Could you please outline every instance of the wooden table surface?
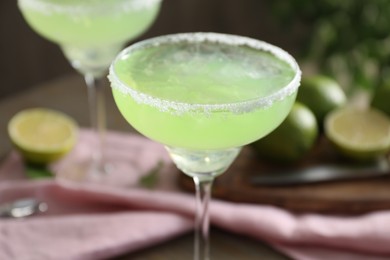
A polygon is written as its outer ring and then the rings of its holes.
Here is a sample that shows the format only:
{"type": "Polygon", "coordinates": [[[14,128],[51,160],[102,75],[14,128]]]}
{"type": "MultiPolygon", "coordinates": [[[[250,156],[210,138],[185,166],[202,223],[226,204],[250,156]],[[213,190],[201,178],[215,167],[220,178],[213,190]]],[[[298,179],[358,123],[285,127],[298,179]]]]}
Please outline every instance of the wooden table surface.
{"type": "MultiPolygon", "coordinates": [[[[45,107],[59,110],[64,112],[76,119],[81,126],[89,127],[89,119],[87,99],[87,89],[81,76],[72,74],[28,89],[24,91],[0,100],[0,155],[4,155],[11,150],[11,144],[7,134],[7,123],[15,113],[25,108],[38,107],[45,107]]],[[[284,260],[289,258],[277,252],[263,242],[247,237],[241,236],[215,228],[211,228],[211,256],[213,260],[227,260],[231,259],[250,260],[260,259],[275,260],[284,260]]],[[[115,258],[117,260],[137,259],[142,260],[183,259],[192,259],[193,237],[192,232],[184,235],[156,246],[115,258]]],[[[134,131],[121,116],[114,103],[107,82],[106,93],[107,121],[109,129],[121,131],[134,131]]]]}

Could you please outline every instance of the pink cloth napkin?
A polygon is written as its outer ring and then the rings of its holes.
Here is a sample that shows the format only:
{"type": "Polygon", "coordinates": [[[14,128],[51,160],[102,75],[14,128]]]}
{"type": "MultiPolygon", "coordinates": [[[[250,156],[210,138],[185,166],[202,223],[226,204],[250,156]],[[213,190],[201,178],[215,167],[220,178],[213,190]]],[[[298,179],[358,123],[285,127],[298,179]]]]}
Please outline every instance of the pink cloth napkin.
{"type": "MultiPolygon", "coordinates": [[[[113,147],[107,155],[117,159],[113,181],[107,176],[97,182],[78,182],[55,179],[37,181],[25,180],[23,166],[17,153],[11,153],[0,167],[0,201],[7,201],[28,196],[33,196],[48,203],[49,209],[46,213],[21,220],[9,219],[0,219],[0,259],[20,260],[71,259],[104,259],[154,245],[189,231],[192,229],[195,202],[192,195],[180,192],[174,184],[174,176],[170,176],[171,163],[163,147],[142,137],[110,132],[107,137],[108,147],[113,147]],[[138,178],[162,163],[163,161],[155,191],[135,187],[138,178]],[[136,163],[129,166],[128,162],[136,163]]],[[[357,216],[344,217],[313,214],[305,214],[297,215],[280,208],[269,206],[227,202],[213,199],[210,206],[211,224],[230,231],[264,241],[294,259],[307,260],[390,259],[390,211],[383,211],[357,216]]],[[[91,144],[92,140],[90,132],[82,130],[78,144],[69,156],[63,159],[59,164],[53,165],[53,169],[59,170],[72,162],[83,160],[89,156],[86,150],[91,144]]]]}

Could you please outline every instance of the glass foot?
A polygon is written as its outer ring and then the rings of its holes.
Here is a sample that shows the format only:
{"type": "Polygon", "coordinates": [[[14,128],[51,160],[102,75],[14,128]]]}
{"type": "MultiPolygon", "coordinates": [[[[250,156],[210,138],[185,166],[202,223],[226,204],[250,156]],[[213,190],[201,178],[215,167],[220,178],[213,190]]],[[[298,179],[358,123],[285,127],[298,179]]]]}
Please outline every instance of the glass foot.
{"type": "Polygon", "coordinates": [[[54,171],[57,178],[80,182],[89,181],[93,180],[98,181],[103,178],[111,172],[113,171],[113,165],[108,163],[100,164],[98,165],[92,162],[88,161],[83,161],[85,162],[80,162],[66,165],[62,165],[62,166],[55,169],[54,171]]]}
{"type": "Polygon", "coordinates": [[[88,183],[99,184],[107,186],[122,187],[133,187],[137,185],[140,177],[140,170],[138,166],[127,161],[125,162],[111,162],[98,165],[95,164],[90,161],[82,161],[84,162],[79,162],[57,165],[53,166],[52,170],[58,180],[64,180],[82,183],[88,183]]]}

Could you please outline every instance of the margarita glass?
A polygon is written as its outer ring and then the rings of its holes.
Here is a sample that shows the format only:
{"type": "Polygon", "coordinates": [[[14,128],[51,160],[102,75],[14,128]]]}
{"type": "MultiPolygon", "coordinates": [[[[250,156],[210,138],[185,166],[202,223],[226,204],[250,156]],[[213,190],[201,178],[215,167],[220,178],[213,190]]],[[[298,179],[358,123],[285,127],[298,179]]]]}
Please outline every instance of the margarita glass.
{"type": "Polygon", "coordinates": [[[173,161],[180,170],[192,177],[195,183],[197,208],[195,228],[195,259],[209,259],[208,239],[209,225],[208,206],[212,184],[215,177],[223,173],[230,165],[239,153],[242,146],[258,140],[273,130],[284,120],[294,103],[301,76],[300,70],[294,59],[287,53],[279,48],[261,41],[239,36],[211,33],[186,33],[158,37],[137,43],[125,49],[119,54],[110,67],[109,76],[115,101],[121,113],[130,124],[142,134],[165,145],[173,161]]]}
{"type": "Polygon", "coordinates": [[[106,126],[104,97],[102,80],[111,62],[128,41],[137,37],[149,27],[155,19],[159,11],[161,0],[38,0],[18,0],[19,9],[27,22],[38,34],[55,43],[59,44],[64,54],[74,68],[84,76],[88,89],[89,109],[92,128],[97,134],[97,147],[93,151],[92,161],[86,168],[94,173],[107,172],[104,156],[104,134],[106,126]]]}

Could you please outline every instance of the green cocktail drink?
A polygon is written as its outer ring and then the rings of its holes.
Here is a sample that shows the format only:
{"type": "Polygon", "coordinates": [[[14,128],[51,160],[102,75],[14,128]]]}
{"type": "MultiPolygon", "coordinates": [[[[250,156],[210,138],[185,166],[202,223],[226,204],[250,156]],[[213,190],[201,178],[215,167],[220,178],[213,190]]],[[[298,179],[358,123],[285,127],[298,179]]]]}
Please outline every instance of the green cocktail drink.
{"type": "Polygon", "coordinates": [[[23,15],[32,27],[43,36],[52,41],[60,44],[89,47],[94,46],[108,45],[125,41],[138,36],[152,23],[158,12],[160,1],[151,1],[107,0],[103,2],[94,0],[85,1],[75,0],[56,0],[46,1],[47,3],[62,4],[62,7],[54,7],[54,5],[42,6],[36,4],[35,1],[19,0],[19,6],[24,10],[23,15]],[[66,12],[68,10],[73,12],[66,12]]]}
{"type": "Polygon", "coordinates": [[[195,259],[208,259],[208,221],[207,206],[210,196],[211,185],[214,178],[225,171],[237,156],[242,146],[257,140],[269,133],[279,125],[288,114],[295,100],[301,74],[298,65],[291,56],[279,48],[258,40],[237,36],[212,33],[190,33],[158,37],[135,44],[121,52],[110,67],[109,77],[115,101],[121,113],[130,124],[142,134],[165,145],[177,167],[194,179],[197,190],[197,202],[198,206],[196,228],[195,259]]]}
{"type": "Polygon", "coordinates": [[[115,74],[122,84],[113,82],[113,92],[117,106],[128,122],[145,136],[169,146],[201,150],[215,150],[241,146],[257,140],[271,131],[278,126],[288,113],[295,98],[295,92],[291,91],[285,98],[276,100],[268,105],[267,98],[276,94],[294,78],[295,73],[289,64],[270,54],[266,51],[250,49],[245,46],[240,47],[207,42],[201,42],[195,46],[184,42],[179,44],[164,44],[144,47],[130,55],[116,61],[114,68],[115,74]],[[142,95],[149,95],[148,99],[142,95]]]}
{"type": "Polygon", "coordinates": [[[106,126],[104,97],[102,77],[107,73],[107,69],[115,57],[127,42],[137,37],[151,26],[158,14],[162,0],[18,0],[18,6],[27,23],[40,35],[53,42],[59,44],[64,54],[74,68],[84,76],[88,89],[89,110],[92,129],[97,135],[96,149],[92,149],[92,157],[90,161],[68,169],[62,170],[60,176],[80,179],[101,178],[113,168],[111,163],[105,160],[104,152],[105,148],[104,135],[106,126]]]}
{"type": "Polygon", "coordinates": [[[82,1],[78,0],[19,0],[19,6],[25,19],[34,30],[44,37],[60,45],[68,59],[74,63],[75,68],[83,72],[89,72],[93,67],[101,74],[101,68],[106,69],[109,65],[117,53],[127,41],[138,36],[146,30],[156,18],[160,7],[161,0],[86,0],[82,1]]]}

